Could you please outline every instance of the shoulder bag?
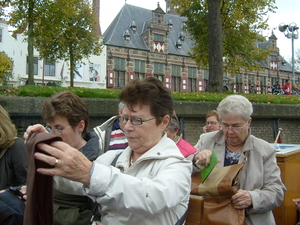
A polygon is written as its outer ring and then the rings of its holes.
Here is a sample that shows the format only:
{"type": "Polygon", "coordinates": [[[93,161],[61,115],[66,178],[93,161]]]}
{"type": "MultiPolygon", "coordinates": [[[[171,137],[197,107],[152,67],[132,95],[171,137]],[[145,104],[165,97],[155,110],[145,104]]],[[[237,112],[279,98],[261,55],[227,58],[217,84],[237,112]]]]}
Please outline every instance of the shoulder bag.
{"type": "Polygon", "coordinates": [[[207,178],[204,183],[202,183],[201,174],[200,172],[195,173],[192,177],[191,194],[203,196],[204,198],[204,207],[203,218],[200,225],[210,225],[214,224],[223,225],[246,225],[245,213],[245,209],[241,210],[235,209],[231,203],[231,198],[237,191],[236,186],[239,185],[241,174],[246,161],[248,154],[247,150],[243,163],[239,164],[232,165],[224,167],[215,167],[207,178]]]}

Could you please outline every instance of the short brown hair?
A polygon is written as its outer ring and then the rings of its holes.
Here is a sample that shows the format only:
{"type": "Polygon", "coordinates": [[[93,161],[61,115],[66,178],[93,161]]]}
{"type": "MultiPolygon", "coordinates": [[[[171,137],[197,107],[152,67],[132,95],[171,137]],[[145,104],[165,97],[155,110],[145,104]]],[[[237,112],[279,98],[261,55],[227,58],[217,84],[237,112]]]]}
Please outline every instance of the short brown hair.
{"type": "Polygon", "coordinates": [[[52,121],[56,116],[61,116],[66,118],[71,126],[73,127],[77,126],[82,119],[85,123],[85,127],[82,133],[83,138],[85,138],[87,128],[89,124],[89,116],[88,109],[84,101],[71,91],[62,91],[51,96],[49,100],[45,101],[42,108],[42,116],[45,121],[48,122],[52,121]]]}
{"type": "Polygon", "coordinates": [[[157,119],[156,123],[159,124],[162,122],[162,118],[166,115],[169,115],[171,119],[173,113],[174,103],[171,93],[163,84],[161,81],[153,77],[148,77],[143,80],[136,79],[126,84],[124,88],[121,91],[119,95],[119,101],[124,102],[130,111],[133,111],[133,107],[136,105],[149,105],[151,114],[157,119]]]}
{"type": "Polygon", "coordinates": [[[0,105],[0,122],[1,120],[0,127],[0,146],[1,150],[11,147],[14,143],[16,138],[17,138],[17,131],[14,124],[13,124],[7,111],[0,105]]]}
{"type": "Polygon", "coordinates": [[[206,121],[208,117],[215,116],[218,122],[220,121],[220,117],[218,112],[216,110],[213,110],[209,111],[206,115],[205,119],[206,121]]]}

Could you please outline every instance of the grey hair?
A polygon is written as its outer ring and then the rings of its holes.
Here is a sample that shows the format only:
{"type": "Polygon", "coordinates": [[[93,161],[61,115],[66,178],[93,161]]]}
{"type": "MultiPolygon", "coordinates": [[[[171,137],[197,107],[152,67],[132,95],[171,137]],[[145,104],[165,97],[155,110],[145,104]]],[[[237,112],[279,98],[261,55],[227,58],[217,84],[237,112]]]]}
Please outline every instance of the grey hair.
{"type": "Polygon", "coordinates": [[[253,112],[253,107],[251,102],[245,97],[241,95],[230,95],[228,96],[220,102],[217,108],[218,114],[219,112],[221,119],[223,115],[233,114],[238,115],[240,115],[246,120],[250,118],[253,112]]]}
{"type": "Polygon", "coordinates": [[[173,116],[171,118],[167,128],[171,130],[173,132],[175,132],[176,129],[180,129],[179,121],[176,115],[173,114],[173,116]]]}
{"type": "Polygon", "coordinates": [[[125,105],[124,102],[120,102],[118,106],[118,109],[121,110],[123,109],[125,105]]]}

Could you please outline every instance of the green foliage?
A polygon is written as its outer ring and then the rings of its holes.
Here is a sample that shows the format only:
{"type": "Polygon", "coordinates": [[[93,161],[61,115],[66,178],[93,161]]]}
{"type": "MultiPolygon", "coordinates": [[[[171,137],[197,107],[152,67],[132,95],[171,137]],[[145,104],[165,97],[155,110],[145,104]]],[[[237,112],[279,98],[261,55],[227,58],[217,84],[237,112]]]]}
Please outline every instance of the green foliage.
{"type": "Polygon", "coordinates": [[[2,83],[6,84],[7,81],[12,77],[13,61],[11,58],[9,58],[7,54],[3,51],[1,51],[0,54],[0,83],[2,83]]]}
{"type": "Polygon", "coordinates": [[[80,97],[89,98],[118,98],[119,93],[120,89],[94,89],[88,88],[68,87],[48,86],[44,86],[27,85],[23,86],[19,86],[19,91],[15,94],[18,96],[42,97],[50,97],[52,94],[57,93],[61,91],[68,90],[72,91],[80,97]]]}
{"type": "MultiPolygon", "coordinates": [[[[300,95],[283,95],[261,94],[243,94],[239,93],[237,94],[242,95],[244,96],[252,102],[257,103],[261,103],[286,104],[299,104],[300,99],[300,95]]],[[[233,94],[235,93],[220,93],[198,92],[173,92],[173,99],[175,100],[179,100],[200,101],[220,101],[224,98],[229,95],[233,94]]]]}
{"type": "MultiPolygon", "coordinates": [[[[242,70],[251,71],[261,70],[258,62],[265,60],[272,49],[264,50],[255,45],[257,41],[264,41],[264,38],[259,35],[260,31],[265,29],[268,27],[267,20],[264,19],[268,12],[272,12],[276,9],[275,0],[255,0],[251,1],[245,0],[226,1],[222,0],[220,5],[222,24],[223,57],[227,59],[223,69],[232,74],[238,73],[242,70]]],[[[205,68],[208,68],[209,62],[209,44],[208,35],[209,31],[208,22],[208,6],[206,0],[198,0],[194,1],[186,0],[172,0],[171,4],[178,6],[178,10],[181,15],[187,17],[186,24],[191,37],[195,42],[195,46],[192,50],[191,55],[194,60],[200,65],[205,68]]]]}
{"type": "Polygon", "coordinates": [[[34,35],[34,23],[40,15],[39,7],[43,5],[44,0],[8,0],[6,2],[10,4],[5,5],[5,7],[9,6],[11,7],[11,11],[10,15],[9,24],[15,28],[14,33],[13,31],[13,36],[20,33],[24,33],[27,37],[28,47],[27,45],[28,53],[28,83],[33,85],[34,81],[34,51],[33,47],[34,35]]]}
{"type": "Polygon", "coordinates": [[[28,77],[29,84],[33,84],[34,79],[33,76],[33,46],[40,52],[40,58],[44,58],[53,62],[57,60],[70,60],[70,85],[73,86],[73,81],[75,64],[85,58],[87,58],[91,55],[100,55],[102,48],[102,44],[99,36],[94,33],[93,29],[96,24],[92,6],[89,0],[8,0],[6,1],[0,0],[0,8],[3,6],[7,7],[9,3],[12,8],[9,24],[16,28],[14,34],[23,32],[27,35],[28,47],[28,62],[29,66],[28,77]]]}
{"type": "Polygon", "coordinates": [[[91,55],[100,55],[102,48],[102,44],[100,41],[100,36],[93,32],[96,18],[94,16],[92,7],[89,1],[85,0],[55,0],[53,1],[45,2],[41,8],[40,16],[36,22],[35,37],[35,41],[34,45],[39,52],[41,57],[46,58],[51,61],[62,60],[69,60],[70,62],[71,86],[73,86],[73,81],[75,64],[85,58],[87,58],[91,55]]]}
{"type": "MultiPolygon", "coordinates": [[[[14,87],[10,87],[0,86],[0,96],[19,96],[42,97],[49,97],[53,94],[61,91],[68,90],[72,91],[80,97],[87,98],[118,98],[120,89],[92,89],[88,88],[68,87],[61,87],[33,85],[26,85],[24,86],[14,87]]],[[[261,94],[239,94],[248,98],[251,102],[255,103],[280,104],[299,104],[300,100],[300,95],[283,95],[261,94]]],[[[215,101],[219,102],[228,95],[235,94],[230,92],[224,93],[193,92],[172,92],[173,99],[181,101],[215,101]]]]}

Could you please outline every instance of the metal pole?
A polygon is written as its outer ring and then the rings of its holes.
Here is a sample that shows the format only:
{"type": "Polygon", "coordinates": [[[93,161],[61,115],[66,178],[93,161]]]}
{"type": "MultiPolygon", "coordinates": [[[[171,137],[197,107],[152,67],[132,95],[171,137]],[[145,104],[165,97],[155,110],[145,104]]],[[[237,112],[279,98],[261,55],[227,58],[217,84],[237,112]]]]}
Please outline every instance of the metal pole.
{"type": "Polygon", "coordinates": [[[292,30],[292,80],[293,78],[292,83],[293,86],[295,83],[295,78],[294,63],[294,27],[292,30]]]}

